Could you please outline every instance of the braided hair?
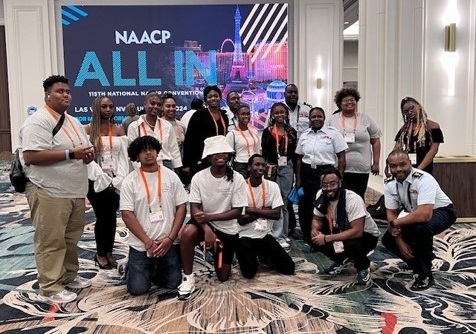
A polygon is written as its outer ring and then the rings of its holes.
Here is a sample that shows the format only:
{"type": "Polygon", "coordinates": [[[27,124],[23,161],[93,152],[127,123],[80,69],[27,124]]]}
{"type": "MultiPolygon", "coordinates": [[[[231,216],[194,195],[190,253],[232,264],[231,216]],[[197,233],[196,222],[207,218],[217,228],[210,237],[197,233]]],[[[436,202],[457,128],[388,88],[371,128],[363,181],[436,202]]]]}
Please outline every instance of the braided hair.
{"type": "MultiPolygon", "coordinates": [[[[90,131],[90,135],[89,139],[94,148],[95,154],[95,161],[99,163],[101,160],[101,153],[103,150],[103,145],[101,140],[100,123],[101,104],[103,99],[110,99],[109,97],[103,96],[98,96],[93,100],[92,107],[92,117],[90,125],[89,123],[90,131]]],[[[114,113],[109,120],[109,122],[113,123],[114,117],[114,113]]]]}
{"type": "Polygon", "coordinates": [[[411,123],[407,116],[403,113],[403,108],[407,103],[412,102],[416,104],[420,108],[420,112],[417,115],[417,124],[420,124],[417,134],[417,143],[421,146],[425,146],[426,137],[426,133],[430,134],[429,135],[429,141],[431,146],[432,141],[432,137],[428,127],[428,120],[427,113],[418,101],[411,97],[405,97],[401,102],[401,113],[404,121],[404,125],[400,128],[399,132],[400,134],[397,141],[398,147],[407,150],[409,149],[410,138],[412,134],[412,130],[411,123]]]}

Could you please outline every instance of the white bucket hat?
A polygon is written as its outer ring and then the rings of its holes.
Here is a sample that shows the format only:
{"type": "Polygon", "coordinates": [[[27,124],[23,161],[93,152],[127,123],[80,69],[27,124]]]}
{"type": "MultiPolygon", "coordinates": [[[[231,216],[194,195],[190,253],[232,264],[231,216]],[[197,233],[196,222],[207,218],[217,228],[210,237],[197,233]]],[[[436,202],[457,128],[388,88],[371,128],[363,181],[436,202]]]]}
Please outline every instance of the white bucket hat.
{"type": "Polygon", "coordinates": [[[204,144],[205,144],[202,156],[202,160],[203,159],[211,155],[221,153],[234,153],[234,149],[230,146],[226,140],[226,137],[222,135],[217,135],[219,136],[210,137],[205,139],[204,144]]]}

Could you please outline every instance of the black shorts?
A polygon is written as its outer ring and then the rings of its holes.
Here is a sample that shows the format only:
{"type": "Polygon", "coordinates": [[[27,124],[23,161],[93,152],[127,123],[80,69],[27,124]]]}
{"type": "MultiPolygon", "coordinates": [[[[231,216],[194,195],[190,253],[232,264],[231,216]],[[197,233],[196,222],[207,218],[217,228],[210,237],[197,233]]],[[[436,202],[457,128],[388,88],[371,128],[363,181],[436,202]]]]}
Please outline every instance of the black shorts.
{"type": "MultiPolygon", "coordinates": [[[[238,234],[231,235],[223,232],[217,229],[210,224],[207,225],[211,228],[223,245],[222,261],[226,264],[231,264],[233,260],[234,254],[237,248],[238,244],[238,234]]],[[[197,227],[198,233],[197,239],[195,241],[195,245],[199,245],[205,238],[204,231],[200,224],[193,219],[191,219],[187,224],[191,224],[197,227]]],[[[211,250],[214,254],[215,262],[216,260],[216,253],[211,250]]]]}

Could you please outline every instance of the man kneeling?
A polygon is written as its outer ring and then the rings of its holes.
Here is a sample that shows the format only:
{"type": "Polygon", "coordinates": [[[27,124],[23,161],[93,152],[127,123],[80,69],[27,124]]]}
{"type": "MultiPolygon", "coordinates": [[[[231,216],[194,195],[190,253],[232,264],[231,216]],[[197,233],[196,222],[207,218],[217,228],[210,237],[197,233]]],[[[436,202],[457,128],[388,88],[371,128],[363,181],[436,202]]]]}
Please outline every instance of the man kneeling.
{"type": "Polygon", "coordinates": [[[140,162],[140,168],[130,173],[123,181],[120,198],[120,208],[124,222],[130,231],[129,240],[129,257],[126,271],[127,289],[133,295],[138,295],[146,293],[154,282],[163,288],[176,289],[181,281],[181,271],[179,245],[176,241],[178,234],[186,215],[186,204],[188,197],[178,176],[172,171],[162,166],[157,163],[157,156],[161,149],[161,143],[152,136],[144,136],[133,140],[128,149],[128,153],[131,160],[140,162]]]}
{"type": "Polygon", "coordinates": [[[361,197],[352,191],[341,188],[341,176],[338,170],[332,167],[324,170],[321,175],[321,187],[316,196],[314,215],[312,222],[311,239],[314,244],[318,245],[317,249],[335,262],[324,271],[328,274],[338,274],[343,270],[346,260],[352,260],[357,271],[357,284],[366,285],[370,280],[370,261],[366,255],[375,248],[378,241],[379,231],[377,226],[366,209],[365,204],[361,197]]]}
{"type": "Polygon", "coordinates": [[[254,154],[249,159],[247,168],[250,176],[247,181],[248,205],[245,209],[245,213],[237,220],[242,227],[240,231],[237,252],[237,256],[242,274],[246,278],[252,278],[256,275],[258,268],[258,259],[263,263],[283,274],[294,275],[295,265],[291,258],[271,234],[273,221],[280,218],[283,201],[280,192],[279,186],[274,182],[263,179],[263,175],[266,168],[266,163],[264,157],[258,154],[254,154]]]}

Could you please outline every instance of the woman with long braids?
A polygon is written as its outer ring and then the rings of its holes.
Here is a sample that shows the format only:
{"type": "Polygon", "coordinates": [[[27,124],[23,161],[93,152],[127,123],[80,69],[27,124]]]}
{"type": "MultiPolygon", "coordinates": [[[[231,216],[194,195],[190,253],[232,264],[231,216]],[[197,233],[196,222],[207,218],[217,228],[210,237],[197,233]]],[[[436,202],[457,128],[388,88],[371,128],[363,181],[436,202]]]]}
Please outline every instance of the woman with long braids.
{"type": "Polygon", "coordinates": [[[193,274],[194,247],[204,241],[206,248],[210,248],[214,254],[215,271],[219,280],[223,282],[229,279],[231,272],[231,265],[238,242],[238,234],[240,227],[237,218],[241,216],[244,207],[248,205],[246,184],[242,175],[232,169],[229,163],[233,150],[227,142],[225,136],[219,135],[205,139],[203,153],[201,158],[209,161],[209,167],[195,174],[191,182],[189,202],[190,202],[191,219],[183,229],[181,236],[180,245],[183,273],[183,280],[178,292],[178,298],[183,300],[188,299],[195,289],[195,282],[193,274]]]}
{"type": "Polygon", "coordinates": [[[119,193],[122,182],[129,171],[127,152],[128,140],[122,127],[113,124],[115,107],[111,99],[107,97],[102,96],[94,99],[92,106],[92,122],[84,127],[95,150],[95,162],[88,164],[89,189],[87,197],[92,206],[96,216],[96,222],[94,230],[97,248],[97,252],[94,259],[96,264],[102,269],[111,269],[117,266],[117,260],[112,256],[116,226],[116,215],[119,205],[119,193]]]}
{"type": "Polygon", "coordinates": [[[283,248],[287,249],[291,248],[286,239],[289,227],[289,214],[287,209],[288,197],[293,185],[295,155],[295,151],[297,143],[297,131],[288,124],[288,120],[289,112],[288,107],[283,103],[279,102],[273,104],[270,110],[270,125],[263,130],[261,142],[262,154],[266,161],[269,169],[266,171],[265,178],[275,181],[279,185],[284,204],[282,218],[273,225],[273,235],[278,241],[283,248]]]}
{"type": "Polygon", "coordinates": [[[403,117],[404,123],[398,132],[395,138],[395,144],[394,149],[403,149],[408,153],[413,167],[420,169],[432,174],[433,166],[433,160],[438,151],[439,144],[444,142],[443,134],[438,123],[429,119],[424,109],[418,101],[411,97],[405,97],[401,102],[401,112],[403,117]]]}

